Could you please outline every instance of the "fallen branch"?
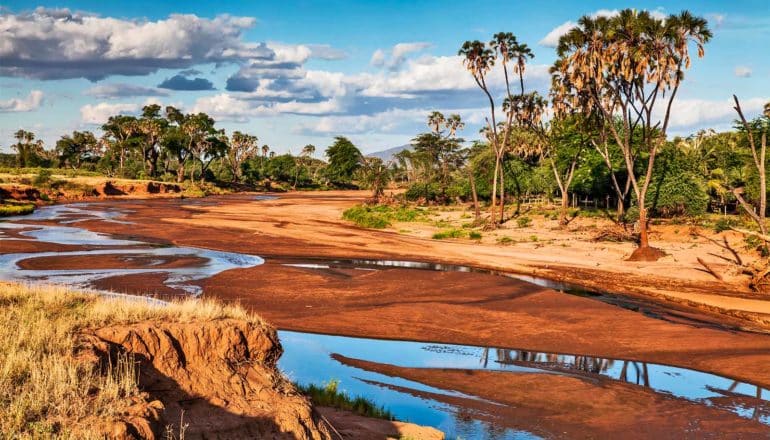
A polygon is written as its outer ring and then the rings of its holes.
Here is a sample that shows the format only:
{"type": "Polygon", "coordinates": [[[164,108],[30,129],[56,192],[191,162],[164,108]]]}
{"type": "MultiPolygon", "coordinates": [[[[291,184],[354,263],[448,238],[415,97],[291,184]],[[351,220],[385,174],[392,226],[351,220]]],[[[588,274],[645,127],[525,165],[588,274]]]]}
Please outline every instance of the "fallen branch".
{"type": "Polygon", "coordinates": [[[753,235],[758,237],[766,242],[770,242],[770,235],[766,235],[761,233],[740,228],[730,227],[730,229],[743,234],[746,235],[753,235]]]}
{"type": "Polygon", "coordinates": [[[722,276],[712,267],[702,259],[699,257],[697,257],[697,261],[713,276],[720,281],[724,281],[722,276]]]}

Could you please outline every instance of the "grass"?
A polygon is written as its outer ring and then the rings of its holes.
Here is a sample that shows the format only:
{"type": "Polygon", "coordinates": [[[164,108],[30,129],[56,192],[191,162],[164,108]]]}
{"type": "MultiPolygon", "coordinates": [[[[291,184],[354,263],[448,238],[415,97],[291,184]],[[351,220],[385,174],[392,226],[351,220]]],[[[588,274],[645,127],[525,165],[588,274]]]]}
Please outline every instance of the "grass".
{"type": "Polygon", "coordinates": [[[107,298],[54,286],[40,286],[0,283],[0,409],[0,438],[26,439],[41,438],[104,438],[104,433],[95,432],[98,422],[114,420],[136,399],[144,399],[138,388],[136,365],[130,357],[118,358],[102,369],[78,357],[79,335],[85,329],[152,320],[187,322],[225,318],[237,318],[264,325],[260,318],[234,306],[225,306],[209,301],[188,300],[162,307],[146,302],[107,298]]]}
{"type": "Polygon", "coordinates": [[[394,207],[386,205],[368,206],[362,205],[358,205],[348,209],[343,212],[343,218],[353,222],[359,226],[367,228],[381,229],[390,226],[394,222],[403,222],[424,221],[427,217],[427,213],[424,209],[413,208],[402,206],[394,207]]]}
{"type": "Polygon", "coordinates": [[[18,202],[9,200],[0,205],[0,217],[22,215],[31,214],[33,211],[34,213],[35,205],[31,203],[18,202]]]}
{"type": "Polygon", "coordinates": [[[461,229],[452,228],[454,229],[449,229],[434,233],[431,238],[438,240],[459,238],[463,238],[467,236],[467,232],[461,229]]]}
{"type": "Polygon", "coordinates": [[[388,420],[395,420],[394,415],[382,406],[379,406],[370,400],[360,396],[352,397],[346,393],[338,389],[339,381],[332,379],[321,386],[313,384],[305,385],[296,385],[301,392],[309,397],[315,405],[331,407],[352,412],[362,416],[377,418],[388,420]]]}

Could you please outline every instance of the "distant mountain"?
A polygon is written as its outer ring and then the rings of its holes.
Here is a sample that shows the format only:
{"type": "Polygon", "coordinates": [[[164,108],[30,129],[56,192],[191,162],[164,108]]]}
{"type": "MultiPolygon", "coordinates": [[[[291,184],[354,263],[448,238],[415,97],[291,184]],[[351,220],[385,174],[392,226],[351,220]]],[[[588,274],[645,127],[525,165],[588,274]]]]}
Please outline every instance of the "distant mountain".
{"type": "Polygon", "coordinates": [[[367,154],[367,156],[381,158],[385,163],[393,159],[394,155],[402,151],[411,149],[412,147],[409,143],[404,145],[395,147],[384,150],[371,153],[367,154]]]}

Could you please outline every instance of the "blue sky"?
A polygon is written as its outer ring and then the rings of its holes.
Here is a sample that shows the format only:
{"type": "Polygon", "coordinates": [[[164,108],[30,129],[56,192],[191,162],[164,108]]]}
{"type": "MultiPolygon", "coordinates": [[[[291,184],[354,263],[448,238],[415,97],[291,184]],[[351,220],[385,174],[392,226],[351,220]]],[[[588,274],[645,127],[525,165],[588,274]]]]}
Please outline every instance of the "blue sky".
{"type": "Polygon", "coordinates": [[[21,127],[36,132],[50,148],[62,134],[85,129],[96,131],[109,113],[135,113],[148,102],[179,106],[186,111],[205,111],[215,117],[225,129],[251,132],[277,151],[298,151],[309,142],[323,150],[335,135],[346,135],[367,152],[404,144],[425,128],[424,119],[429,111],[458,112],[469,122],[463,136],[474,139],[485,115],[484,98],[454,55],[466,39],[488,40],[495,31],[511,31],[534,49],[536,56],[527,72],[527,87],[547,93],[547,68],[556,57],[551,42],[583,14],[607,14],[627,6],[665,14],[687,9],[708,19],[715,34],[703,60],[695,60],[683,86],[670,132],[684,135],[703,127],[727,128],[734,116],[729,101],[733,92],[743,99],[748,114],[755,114],[770,97],[770,10],[767,1],[607,2],[588,1],[569,3],[552,2],[326,1],[235,2],[157,1],[119,2],[89,1],[51,2],[4,2],[0,9],[0,149],[9,151],[13,132],[21,127]]]}

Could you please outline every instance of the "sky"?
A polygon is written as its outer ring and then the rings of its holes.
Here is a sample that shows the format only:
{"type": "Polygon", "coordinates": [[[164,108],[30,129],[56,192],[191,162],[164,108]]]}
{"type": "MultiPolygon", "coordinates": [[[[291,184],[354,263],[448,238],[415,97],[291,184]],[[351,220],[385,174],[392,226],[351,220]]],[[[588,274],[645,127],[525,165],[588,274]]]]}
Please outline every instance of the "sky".
{"type": "MultiPolygon", "coordinates": [[[[459,113],[467,124],[462,136],[474,140],[488,112],[486,98],[463,67],[457,51],[465,39],[488,41],[495,32],[511,31],[536,53],[525,74],[526,88],[548,94],[548,68],[555,59],[555,41],[583,15],[610,15],[623,8],[645,9],[662,16],[686,9],[707,19],[714,34],[703,59],[695,59],[677,96],[669,134],[685,136],[702,128],[729,129],[734,118],[730,96],[737,93],[748,116],[757,115],[770,97],[770,3],[766,0],[650,2],[581,1],[577,2],[520,1],[499,2],[451,1],[204,1],[86,1],[32,2],[12,0],[0,3],[0,151],[9,152],[16,129],[32,130],[50,149],[61,136],[80,129],[97,132],[110,114],[137,114],[146,103],[176,106],[186,112],[206,112],[229,132],[238,130],[252,134],[276,151],[298,153],[306,143],[316,145],[320,154],[339,134],[348,137],[365,152],[373,152],[405,144],[425,130],[428,112],[459,113]]],[[[501,77],[491,81],[500,94],[501,77]]]]}

